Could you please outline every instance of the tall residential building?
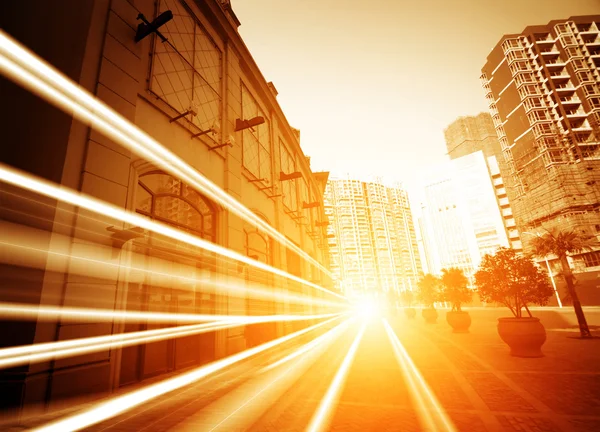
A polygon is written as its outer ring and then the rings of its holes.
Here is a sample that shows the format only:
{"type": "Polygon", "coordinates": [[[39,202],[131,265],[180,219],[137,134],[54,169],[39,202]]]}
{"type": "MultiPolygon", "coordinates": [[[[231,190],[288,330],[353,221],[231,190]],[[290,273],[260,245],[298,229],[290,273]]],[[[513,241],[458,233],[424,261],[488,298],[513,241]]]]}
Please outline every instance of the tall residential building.
{"type": "MultiPolygon", "coordinates": [[[[570,17],[569,19],[552,21],[545,25],[526,27],[521,34],[504,35],[491,52],[482,71],[482,80],[492,117],[514,188],[507,190],[518,226],[535,233],[554,227],[575,229],[589,235],[600,236],[600,15],[570,17]]],[[[600,253],[592,252],[574,258],[576,267],[598,267],[598,260],[589,258],[600,253]]],[[[525,251],[529,251],[531,236],[522,238],[525,251]]]]}
{"type": "MultiPolygon", "coordinates": [[[[483,156],[475,156],[463,160],[460,164],[472,164],[475,170],[487,171],[492,180],[497,197],[497,201],[501,211],[505,230],[510,241],[510,247],[521,251],[521,245],[516,224],[509,201],[510,191],[515,188],[510,182],[510,175],[502,153],[502,149],[497,135],[491,115],[487,113],[481,113],[476,116],[468,116],[460,117],[448,126],[444,132],[448,154],[451,160],[457,160],[481,151],[483,156]]],[[[472,195],[470,199],[477,199],[477,195],[472,195]]],[[[469,189],[469,183],[464,186],[469,189]]]]}
{"type": "Polygon", "coordinates": [[[504,195],[503,186],[494,155],[487,158],[479,151],[453,160],[440,167],[425,182],[423,192],[423,234],[429,272],[439,274],[443,268],[454,267],[461,268],[469,276],[473,274],[484,255],[494,253],[498,247],[510,247],[520,248],[517,232],[513,224],[507,222],[511,212],[507,211],[508,201],[504,195]]]}
{"type": "Polygon", "coordinates": [[[339,179],[329,181],[325,192],[325,213],[329,216],[328,234],[331,257],[331,270],[338,278],[345,293],[351,295],[359,295],[365,292],[398,292],[415,287],[421,270],[420,259],[412,216],[406,191],[399,187],[388,187],[378,182],[362,182],[358,180],[339,179]]]}

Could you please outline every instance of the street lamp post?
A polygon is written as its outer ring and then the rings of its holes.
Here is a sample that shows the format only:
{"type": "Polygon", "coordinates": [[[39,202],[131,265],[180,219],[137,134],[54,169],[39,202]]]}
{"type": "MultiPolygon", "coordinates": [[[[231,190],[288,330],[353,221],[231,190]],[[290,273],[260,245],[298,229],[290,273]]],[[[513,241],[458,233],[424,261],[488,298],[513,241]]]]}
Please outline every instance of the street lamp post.
{"type": "MultiPolygon", "coordinates": [[[[553,273],[549,264],[547,257],[544,257],[544,258],[551,281],[557,300],[557,302],[560,308],[562,308],[563,307],[557,288],[553,274],[553,273]]],[[[540,237],[542,236],[538,233],[522,232],[522,234],[527,234],[533,236],[540,237]]]]}

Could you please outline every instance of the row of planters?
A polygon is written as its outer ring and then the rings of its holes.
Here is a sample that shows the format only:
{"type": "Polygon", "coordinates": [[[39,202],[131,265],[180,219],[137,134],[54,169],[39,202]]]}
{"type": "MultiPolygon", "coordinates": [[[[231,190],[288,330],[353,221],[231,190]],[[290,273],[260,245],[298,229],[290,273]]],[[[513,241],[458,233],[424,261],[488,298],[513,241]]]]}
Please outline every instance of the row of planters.
{"type": "MultiPolygon", "coordinates": [[[[422,316],[427,323],[435,323],[438,317],[438,313],[434,306],[438,302],[444,302],[452,304],[451,310],[446,314],[447,321],[456,333],[463,333],[468,332],[471,322],[469,314],[461,309],[462,304],[470,302],[472,298],[473,290],[468,288],[468,280],[461,269],[455,268],[443,269],[441,279],[428,273],[419,281],[417,295],[417,300],[425,307],[422,311],[422,316]]],[[[405,291],[403,294],[403,301],[409,306],[404,310],[408,318],[414,318],[417,312],[412,308],[413,296],[411,292],[405,291]]]]}
{"type": "MultiPolygon", "coordinates": [[[[510,310],[513,317],[499,318],[497,327],[500,338],[511,348],[511,355],[519,357],[542,357],[541,348],[546,339],[546,332],[538,317],[533,317],[528,305],[546,305],[554,292],[545,273],[540,270],[530,258],[523,256],[508,248],[501,248],[493,255],[485,255],[475,276],[475,290],[468,288],[468,280],[462,271],[456,268],[444,269],[440,278],[427,273],[418,284],[417,300],[425,307],[422,312],[424,320],[429,323],[435,323],[438,315],[434,306],[436,302],[446,302],[451,304],[452,308],[447,314],[447,320],[454,332],[468,332],[471,322],[469,314],[461,309],[461,305],[470,302],[475,291],[483,302],[504,305],[510,310]]],[[[533,245],[538,256],[556,255],[563,268],[563,273],[578,322],[582,339],[592,337],[575,290],[573,275],[566,259],[567,253],[579,252],[590,248],[575,232],[560,232],[556,231],[537,238],[533,245]]],[[[412,293],[404,292],[403,299],[407,307],[405,312],[409,318],[414,318],[417,312],[411,307],[413,300],[412,293]]]]}

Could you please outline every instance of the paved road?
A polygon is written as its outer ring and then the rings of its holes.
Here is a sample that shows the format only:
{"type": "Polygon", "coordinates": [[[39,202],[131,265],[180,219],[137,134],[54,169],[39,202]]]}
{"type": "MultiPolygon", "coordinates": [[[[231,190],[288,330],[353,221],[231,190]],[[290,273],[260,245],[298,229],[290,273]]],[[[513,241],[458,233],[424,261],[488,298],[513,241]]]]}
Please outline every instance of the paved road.
{"type": "MultiPolygon", "coordinates": [[[[507,348],[497,336],[495,328],[495,315],[473,310],[473,325],[470,334],[453,334],[443,319],[443,312],[437,325],[427,325],[419,318],[411,322],[403,317],[389,318],[389,324],[400,343],[394,347],[381,319],[371,319],[367,325],[355,355],[329,410],[321,423],[323,430],[342,431],[412,431],[429,430],[498,431],[600,431],[600,339],[585,341],[573,338],[578,333],[561,322],[546,318],[548,337],[544,349],[545,357],[540,359],[520,359],[509,356],[507,348]]],[[[185,388],[171,393],[89,429],[95,431],[197,431],[202,430],[303,431],[311,422],[359,331],[363,321],[357,320],[315,348],[273,368],[265,367],[293,352],[300,344],[291,343],[280,349],[258,356],[185,388]]]]}

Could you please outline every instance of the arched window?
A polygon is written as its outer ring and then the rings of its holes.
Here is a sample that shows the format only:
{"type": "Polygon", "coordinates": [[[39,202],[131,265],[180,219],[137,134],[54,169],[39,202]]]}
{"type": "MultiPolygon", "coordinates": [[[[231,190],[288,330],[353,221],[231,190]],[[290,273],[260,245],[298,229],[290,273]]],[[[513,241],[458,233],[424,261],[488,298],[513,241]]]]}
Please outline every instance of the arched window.
{"type": "Polygon", "coordinates": [[[181,181],[161,171],[152,171],[140,176],[136,193],[136,212],[189,232],[210,241],[215,242],[216,237],[215,224],[215,211],[209,200],[181,181]]]}
{"type": "MultiPolygon", "coordinates": [[[[272,264],[272,253],[271,240],[268,235],[264,234],[256,228],[248,224],[244,224],[244,245],[247,256],[267,264],[272,264]]],[[[267,223],[269,222],[266,218],[256,212],[259,217],[267,223]]]]}

